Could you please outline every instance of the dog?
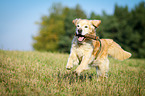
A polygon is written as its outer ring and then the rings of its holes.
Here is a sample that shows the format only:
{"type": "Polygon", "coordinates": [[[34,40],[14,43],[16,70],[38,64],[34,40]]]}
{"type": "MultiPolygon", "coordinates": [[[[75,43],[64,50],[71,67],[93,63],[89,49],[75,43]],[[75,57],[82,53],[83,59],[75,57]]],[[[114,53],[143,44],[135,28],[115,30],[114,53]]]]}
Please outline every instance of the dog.
{"type": "Polygon", "coordinates": [[[101,20],[94,20],[80,19],[77,19],[73,20],[73,24],[74,23],[76,27],[76,31],[75,34],[78,34],[73,37],[70,53],[66,67],[67,71],[68,70],[72,69],[73,65],[79,65],[74,72],[79,75],[80,75],[81,72],[85,70],[90,69],[91,65],[92,67],[96,67],[97,75],[99,77],[108,77],[107,72],[108,74],[109,68],[109,63],[108,54],[116,59],[121,60],[129,59],[127,58],[131,57],[131,53],[128,52],[122,49],[119,44],[118,44],[111,39],[100,39],[100,43],[98,40],[94,40],[84,37],[80,36],[83,35],[89,34],[95,36],[96,36],[96,32],[95,29],[98,28],[101,23],[101,20]]]}

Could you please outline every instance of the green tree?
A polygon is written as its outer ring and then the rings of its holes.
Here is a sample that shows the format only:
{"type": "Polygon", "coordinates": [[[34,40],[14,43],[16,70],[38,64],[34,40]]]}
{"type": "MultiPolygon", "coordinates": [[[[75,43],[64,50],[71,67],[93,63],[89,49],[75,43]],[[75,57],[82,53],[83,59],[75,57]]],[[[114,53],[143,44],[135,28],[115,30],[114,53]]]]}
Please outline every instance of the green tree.
{"type": "Polygon", "coordinates": [[[58,49],[59,35],[60,35],[64,34],[65,30],[64,29],[64,16],[62,14],[62,8],[60,4],[56,4],[55,6],[54,4],[50,11],[50,13],[51,11],[50,16],[44,16],[42,17],[42,21],[43,22],[39,23],[40,27],[40,30],[38,36],[33,37],[33,38],[35,41],[34,45],[33,43],[33,47],[35,50],[44,51],[56,51],[58,49]]]}
{"type": "Polygon", "coordinates": [[[145,2],[141,2],[140,4],[136,6],[134,10],[131,11],[132,17],[129,22],[130,22],[130,26],[132,27],[132,40],[131,45],[132,51],[135,55],[135,57],[144,58],[145,58],[145,19],[144,21],[145,15],[145,2]]]}
{"type": "Polygon", "coordinates": [[[119,29],[117,33],[119,35],[115,36],[117,37],[117,41],[119,42],[122,47],[129,51],[133,54],[133,57],[137,57],[141,58],[145,57],[145,49],[144,51],[145,47],[144,45],[145,43],[145,23],[144,19],[145,15],[145,5],[144,7],[145,3],[143,2],[142,2],[137,6],[136,6],[134,10],[133,8],[131,12],[128,11],[128,7],[127,6],[123,8],[124,7],[118,7],[116,4],[115,9],[114,16],[117,17],[118,21],[117,22],[119,23],[119,27],[118,27],[119,29]]]}

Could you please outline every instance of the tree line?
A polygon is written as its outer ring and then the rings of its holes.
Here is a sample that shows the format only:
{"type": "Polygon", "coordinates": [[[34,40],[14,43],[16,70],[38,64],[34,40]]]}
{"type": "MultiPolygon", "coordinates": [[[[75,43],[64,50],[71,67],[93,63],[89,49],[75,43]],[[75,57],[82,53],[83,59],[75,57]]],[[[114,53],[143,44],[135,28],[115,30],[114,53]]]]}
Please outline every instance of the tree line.
{"type": "Polygon", "coordinates": [[[101,25],[99,27],[96,31],[98,36],[100,36],[100,38],[110,38],[112,39],[119,44],[126,50],[132,53],[133,57],[140,58],[145,58],[145,19],[144,21],[145,15],[145,2],[140,2],[139,4],[135,6],[130,12],[127,6],[123,7],[116,4],[115,7],[114,13],[112,15],[108,15],[104,10],[101,15],[97,14],[93,12],[87,17],[86,13],[82,9],[80,5],[76,5],[76,7],[74,8],[64,7],[60,5],[62,4],[55,4],[51,6],[53,7],[49,10],[49,14],[48,16],[44,16],[41,18],[41,22],[38,23],[40,27],[39,30],[38,35],[33,37],[34,42],[33,45],[34,50],[43,51],[59,52],[68,53],[70,52],[71,42],[75,32],[75,27],[72,23],[72,20],[76,18],[89,19],[97,19],[102,21],[101,25]]]}

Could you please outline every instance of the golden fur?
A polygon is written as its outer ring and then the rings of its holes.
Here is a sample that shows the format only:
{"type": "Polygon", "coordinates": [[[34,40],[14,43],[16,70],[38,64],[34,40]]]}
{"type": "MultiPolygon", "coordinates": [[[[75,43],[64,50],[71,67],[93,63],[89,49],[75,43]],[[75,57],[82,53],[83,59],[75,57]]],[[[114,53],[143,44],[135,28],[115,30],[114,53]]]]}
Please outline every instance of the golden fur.
{"type": "MultiPolygon", "coordinates": [[[[79,76],[82,71],[89,69],[89,65],[90,66],[96,67],[97,75],[100,77],[107,77],[107,73],[109,69],[109,64],[108,55],[109,55],[119,60],[124,60],[130,57],[131,55],[131,53],[125,51],[115,42],[111,39],[101,39],[101,50],[99,53],[100,43],[100,42],[96,40],[89,39],[80,37],[78,36],[74,36],[72,43],[70,57],[69,55],[68,61],[66,67],[69,71],[73,66],[74,65],[79,65],[76,69],[75,71],[79,76]]],[[[76,19],[72,21],[76,26],[76,34],[81,34],[83,35],[88,34],[95,35],[96,37],[95,27],[97,27],[100,25],[101,21],[99,20],[92,20],[80,19],[76,19]]]]}

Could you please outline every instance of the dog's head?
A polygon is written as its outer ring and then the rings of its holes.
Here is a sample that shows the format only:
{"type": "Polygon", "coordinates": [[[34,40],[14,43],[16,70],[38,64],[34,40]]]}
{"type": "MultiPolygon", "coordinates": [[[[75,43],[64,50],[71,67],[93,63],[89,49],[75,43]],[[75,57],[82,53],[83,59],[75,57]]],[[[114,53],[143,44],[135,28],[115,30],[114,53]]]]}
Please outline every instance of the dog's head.
{"type": "Polygon", "coordinates": [[[89,34],[94,35],[95,33],[95,28],[98,28],[99,24],[100,26],[101,20],[92,20],[80,19],[76,19],[74,20],[73,21],[74,25],[75,23],[76,28],[76,32],[78,40],[80,43],[84,41],[86,38],[84,37],[81,36],[83,35],[89,34]]]}

